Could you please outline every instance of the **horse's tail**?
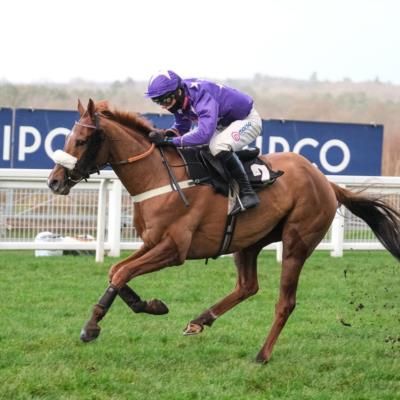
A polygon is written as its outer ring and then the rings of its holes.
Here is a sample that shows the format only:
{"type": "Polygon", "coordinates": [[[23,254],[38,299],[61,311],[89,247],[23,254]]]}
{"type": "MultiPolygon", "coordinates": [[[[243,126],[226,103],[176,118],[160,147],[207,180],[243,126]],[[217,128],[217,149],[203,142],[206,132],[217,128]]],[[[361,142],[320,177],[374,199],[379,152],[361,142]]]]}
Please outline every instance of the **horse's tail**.
{"type": "Polygon", "coordinates": [[[347,208],[355,215],[365,221],[385,248],[397,259],[400,261],[400,213],[381,199],[377,198],[372,198],[366,195],[359,193],[354,193],[335,184],[330,183],[335,193],[337,200],[347,208]]]}

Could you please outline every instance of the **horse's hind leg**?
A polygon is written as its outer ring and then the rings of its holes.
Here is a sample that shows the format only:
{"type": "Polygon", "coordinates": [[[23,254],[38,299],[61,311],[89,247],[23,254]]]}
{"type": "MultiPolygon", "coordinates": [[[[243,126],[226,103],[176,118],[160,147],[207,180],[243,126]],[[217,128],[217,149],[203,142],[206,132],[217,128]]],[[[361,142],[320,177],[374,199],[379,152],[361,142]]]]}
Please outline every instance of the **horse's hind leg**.
{"type": "Polygon", "coordinates": [[[256,360],[262,363],[268,362],[271,356],[273,348],[278,338],[290,315],[294,309],[296,304],[296,294],[300,273],[303,265],[306,259],[311,252],[311,248],[305,245],[299,236],[293,233],[288,240],[283,239],[283,256],[279,299],[276,305],[274,322],[265,342],[258,354],[256,360]]]}
{"type": "Polygon", "coordinates": [[[236,286],[234,290],[227,296],[204,312],[188,324],[184,331],[184,335],[192,335],[200,333],[203,329],[204,325],[211,326],[214,321],[223,314],[244,300],[258,292],[257,265],[257,257],[262,247],[249,247],[234,254],[234,258],[237,269],[238,275],[236,286]]]}

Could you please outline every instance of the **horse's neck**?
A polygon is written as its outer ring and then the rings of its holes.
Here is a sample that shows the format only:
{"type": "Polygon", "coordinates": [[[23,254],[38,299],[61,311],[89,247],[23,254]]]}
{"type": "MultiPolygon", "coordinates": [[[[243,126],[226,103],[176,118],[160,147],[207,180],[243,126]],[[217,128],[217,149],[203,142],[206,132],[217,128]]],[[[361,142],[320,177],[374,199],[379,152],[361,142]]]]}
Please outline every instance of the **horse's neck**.
{"type": "Polygon", "coordinates": [[[112,140],[110,150],[113,160],[117,163],[112,166],[115,172],[130,195],[136,195],[163,185],[167,184],[169,181],[167,173],[163,164],[158,150],[156,149],[149,155],[139,160],[130,163],[119,165],[118,162],[126,160],[144,153],[149,150],[151,144],[139,134],[129,134],[125,132],[120,134],[118,140],[112,140]]]}

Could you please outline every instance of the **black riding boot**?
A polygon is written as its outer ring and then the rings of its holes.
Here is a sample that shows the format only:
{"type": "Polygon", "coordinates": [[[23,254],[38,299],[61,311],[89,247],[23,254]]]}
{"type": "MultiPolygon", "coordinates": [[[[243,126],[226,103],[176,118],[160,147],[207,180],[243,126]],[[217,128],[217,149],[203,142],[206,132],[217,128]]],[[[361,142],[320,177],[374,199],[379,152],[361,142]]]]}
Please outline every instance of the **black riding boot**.
{"type": "Polygon", "coordinates": [[[215,155],[223,164],[227,173],[229,174],[230,178],[234,179],[238,183],[239,189],[239,193],[240,203],[239,207],[232,212],[234,214],[257,206],[260,202],[258,197],[251,186],[247,175],[241,162],[236,153],[229,151],[223,151],[215,155]]]}

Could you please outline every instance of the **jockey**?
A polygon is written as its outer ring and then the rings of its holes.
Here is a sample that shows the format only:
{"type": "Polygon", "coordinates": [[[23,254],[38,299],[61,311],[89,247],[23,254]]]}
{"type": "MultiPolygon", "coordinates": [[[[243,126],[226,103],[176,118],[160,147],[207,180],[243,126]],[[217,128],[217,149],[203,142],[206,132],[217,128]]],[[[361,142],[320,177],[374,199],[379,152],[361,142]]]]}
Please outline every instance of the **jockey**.
{"type": "Polygon", "coordinates": [[[163,134],[154,132],[150,135],[150,140],[159,145],[170,143],[178,147],[204,145],[208,144],[212,155],[221,161],[230,178],[237,181],[239,188],[239,206],[234,212],[239,212],[259,205],[259,199],[250,184],[247,175],[241,162],[235,152],[254,141],[260,135],[262,128],[262,120],[253,106],[253,99],[247,95],[235,89],[208,81],[196,79],[182,79],[171,70],[167,70],[151,77],[145,95],[164,109],[174,114],[175,124],[163,134]]]}

